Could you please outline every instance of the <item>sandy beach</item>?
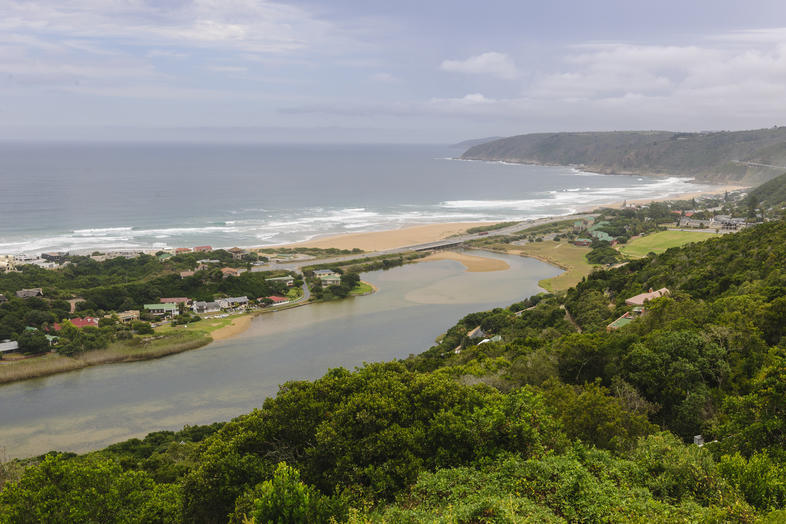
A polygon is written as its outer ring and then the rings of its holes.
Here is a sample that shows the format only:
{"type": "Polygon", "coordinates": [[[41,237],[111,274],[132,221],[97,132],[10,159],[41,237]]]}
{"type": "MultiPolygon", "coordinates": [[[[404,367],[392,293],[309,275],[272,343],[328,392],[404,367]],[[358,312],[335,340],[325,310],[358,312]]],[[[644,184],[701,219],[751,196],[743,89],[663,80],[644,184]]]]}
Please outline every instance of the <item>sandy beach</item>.
{"type": "Polygon", "coordinates": [[[470,223],[442,223],[412,226],[392,230],[335,235],[282,246],[289,248],[301,247],[349,249],[359,248],[365,251],[377,251],[397,248],[417,244],[440,240],[455,235],[464,233],[469,228],[491,224],[495,222],[472,222],[470,223]]]}
{"type": "Polygon", "coordinates": [[[240,316],[232,320],[231,324],[213,331],[210,335],[214,341],[225,340],[235,336],[247,330],[250,327],[252,316],[247,314],[247,315],[240,316]]]}
{"type": "MultiPolygon", "coordinates": [[[[357,248],[366,251],[379,251],[398,248],[416,244],[431,242],[442,240],[451,236],[464,233],[468,228],[492,224],[496,222],[472,222],[470,223],[444,223],[410,226],[392,230],[356,233],[337,235],[313,239],[308,241],[284,245],[279,247],[293,248],[300,247],[350,249],[357,248]]],[[[719,185],[710,190],[692,192],[661,198],[617,201],[606,204],[596,204],[582,208],[576,212],[586,213],[603,207],[614,208],[620,208],[625,204],[642,205],[657,201],[684,200],[706,196],[747,189],[745,186],[725,185],[719,185]]],[[[564,219],[569,219],[570,215],[566,215],[564,219]]]]}
{"type": "Polygon", "coordinates": [[[443,251],[429,255],[418,262],[424,262],[442,260],[451,260],[459,262],[466,267],[468,272],[485,272],[506,270],[510,268],[509,264],[502,260],[452,251],[443,251]]]}

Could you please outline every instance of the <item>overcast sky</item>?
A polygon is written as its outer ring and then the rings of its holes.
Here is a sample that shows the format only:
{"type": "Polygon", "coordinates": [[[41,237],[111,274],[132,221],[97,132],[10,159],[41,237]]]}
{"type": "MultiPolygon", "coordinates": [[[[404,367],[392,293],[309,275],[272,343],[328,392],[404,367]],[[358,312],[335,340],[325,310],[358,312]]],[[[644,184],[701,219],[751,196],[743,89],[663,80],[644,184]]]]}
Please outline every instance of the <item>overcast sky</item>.
{"type": "Polygon", "coordinates": [[[320,141],[447,142],[492,135],[508,135],[539,131],[639,129],[697,130],[758,128],[786,124],[786,1],[662,0],[657,2],[629,0],[470,1],[444,0],[340,0],[277,2],[239,0],[0,0],[0,137],[47,138],[155,138],[164,137],[320,141]]]}

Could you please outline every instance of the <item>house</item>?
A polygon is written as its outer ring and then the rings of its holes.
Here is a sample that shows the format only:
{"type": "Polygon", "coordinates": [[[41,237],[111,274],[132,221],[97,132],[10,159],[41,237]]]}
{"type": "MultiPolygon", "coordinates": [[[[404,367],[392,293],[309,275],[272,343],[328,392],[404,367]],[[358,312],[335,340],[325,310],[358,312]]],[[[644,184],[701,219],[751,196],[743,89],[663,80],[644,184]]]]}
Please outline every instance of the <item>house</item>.
{"type": "Polygon", "coordinates": [[[571,242],[573,245],[577,246],[581,246],[585,247],[586,246],[590,246],[592,242],[592,240],[584,238],[579,238],[571,242]]]}
{"type": "MultiPolygon", "coordinates": [[[[274,306],[275,305],[280,305],[289,303],[290,301],[289,299],[281,296],[268,296],[266,298],[272,301],[274,306]]],[[[263,300],[265,299],[261,299],[259,300],[263,300]]]]}
{"type": "MultiPolygon", "coordinates": [[[[77,318],[67,319],[73,326],[77,328],[92,327],[99,327],[99,319],[95,317],[85,317],[83,318],[77,318]]],[[[58,323],[54,323],[53,327],[55,331],[59,331],[62,329],[62,325],[58,323]]]]}
{"type": "Polygon", "coordinates": [[[183,271],[179,273],[180,278],[183,279],[191,277],[195,275],[195,271],[183,271]]]}
{"type": "Polygon", "coordinates": [[[158,260],[160,261],[164,261],[172,257],[173,255],[170,253],[161,253],[161,254],[157,256],[158,260]]]}
{"type": "Polygon", "coordinates": [[[16,291],[16,297],[25,299],[33,297],[44,296],[43,292],[41,288],[33,288],[31,289],[23,289],[16,291]]]}
{"type": "Polygon", "coordinates": [[[322,287],[330,286],[335,285],[341,285],[341,279],[340,275],[335,274],[331,275],[320,277],[322,287]]]}
{"type": "Polygon", "coordinates": [[[239,270],[235,268],[225,267],[220,269],[223,275],[223,278],[232,277],[237,277],[241,274],[240,270],[239,270]]]}
{"type": "Polygon", "coordinates": [[[238,260],[242,259],[243,255],[246,254],[246,251],[242,249],[237,247],[234,247],[227,250],[232,256],[234,260],[238,260]]]}
{"type": "Polygon", "coordinates": [[[670,295],[670,291],[666,288],[662,288],[658,290],[654,291],[650,288],[648,292],[637,295],[629,298],[625,300],[626,305],[633,306],[643,306],[647,302],[651,300],[665,296],[670,295]]]}
{"type": "Polygon", "coordinates": [[[0,255],[0,272],[11,271],[15,269],[15,261],[13,256],[9,255],[0,255]]]}
{"type": "Polygon", "coordinates": [[[276,277],[264,279],[267,281],[270,282],[280,282],[284,283],[289,287],[293,286],[294,284],[294,277],[288,275],[286,276],[276,277]]]}
{"type": "Polygon", "coordinates": [[[220,305],[216,302],[212,302],[198,301],[194,303],[192,308],[195,313],[208,313],[217,312],[221,310],[220,305]]]}
{"type": "MultiPolygon", "coordinates": [[[[204,271],[209,269],[209,266],[206,264],[198,264],[196,268],[195,267],[195,271],[204,271]]],[[[188,272],[183,272],[186,273],[188,272]]],[[[181,275],[182,277],[182,272],[181,275]]]]}
{"type": "Polygon", "coordinates": [[[208,252],[212,251],[212,247],[208,245],[206,246],[197,246],[193,248],[194,253],[195,252],[208,252]]]}
{"type": "Polygon", "coordinates": [[[321,278],[325,276],[332,276],[337,274],[334,270],[328,269],[318,269],[313,271],[314,276],[321,278]]]}
{"type": "Polygon", "coordinates": [[[214,259],[199,259],[201,260],[197,260],[197,264],[205,265],[208,264],[218,264],[222,261],[214,259]]]}
{"type": "Polygon", "coordinates": [[[0,304],[8,301],[7,297],[5,295],[1,294],[0,295],[0,304]]]}
{"type": "Polygon", "coordinates": [[[163,303],[159,304],[144,304],[144,310],[149,313],[153,315],[170,316],[179,316],[179,309],[177,304],[173,303],[163,303]]]}
{"type": "Polygon", "coordinates": [[[69,254],[66,252],[48,252],[41,254],[41,258],[49,262],[53,262],[57,264],[61,264],[61,263],[65,262],[66,258],[69,254]]]}
{"type": "Polygon", "coordinates": [[[19,348],[17,341],[4,341],[0,343],[0,353],[3,353],[17,351],[19,348]]]}
{"type": "Polygon", "coordinates": [[[468,332],[467,335],[470,339],[475,339],[482,338],[485,336],[485,332],[482,330],[480,326],[477,326],[477,327],[468,332]]]}
{"type": "Polygon", "coordinates": [[[216,300],[221,309],[232,309],[242,307],[247,307],[249,300],[245,295],[241,297],[233,297],[221,298],[216,300]]]}
{"type": "Polygon", "coordinates": [[[159,302],[163,303],[182,304],[186,306],[190,304],[191,300],[186,297],[168,297],[166,298],[161,298],[159,302]]]}
{"type": "MultiPolygon", "coordinates": [[[[115,314],[121,323],[128,323],[140,319],[140,310],[129,310],[127,311],[119,312],[115,314]]],[[[111,318],[113,315],[105,315],[105,318],[111,318]]]]}
{"type": "Polygon", "coordinates": [[[192,251],[191,248],[176,248],[175,250],[175,254],[177,255],[182,254],[189,253],[192,251]]]}

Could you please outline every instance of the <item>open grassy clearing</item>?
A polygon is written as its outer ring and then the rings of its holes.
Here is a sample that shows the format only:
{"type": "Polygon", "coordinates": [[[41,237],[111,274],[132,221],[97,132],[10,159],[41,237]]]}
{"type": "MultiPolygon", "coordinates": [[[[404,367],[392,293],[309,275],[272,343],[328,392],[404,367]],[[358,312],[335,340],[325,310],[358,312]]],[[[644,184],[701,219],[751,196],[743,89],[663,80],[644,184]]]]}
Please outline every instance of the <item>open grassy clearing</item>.
{"type": "Polygon", "coordinates": [[[633,239],[620,248],[620,252],[625,255],[632,258],[641,258],[652,252],[659,254],[670,248],[682,246],[689,243],[702,241],[719,235],[713,233],[670,230],[650,234],[645,236],[633,239]]]}
{"type": "Polygon", "coordinates": [[[566,271],[558,276],[539,281],[540,286],[551,292],[566,290],[574,286],[593,270],[594,266],[586,261],[586,255],[591,250],[586,247],[575,246],[566,242],[544,241],[529,243],[521,246],[507,244],[500,246],[510,253],[529,256],[557,266],[562,268],[566,271]]]}

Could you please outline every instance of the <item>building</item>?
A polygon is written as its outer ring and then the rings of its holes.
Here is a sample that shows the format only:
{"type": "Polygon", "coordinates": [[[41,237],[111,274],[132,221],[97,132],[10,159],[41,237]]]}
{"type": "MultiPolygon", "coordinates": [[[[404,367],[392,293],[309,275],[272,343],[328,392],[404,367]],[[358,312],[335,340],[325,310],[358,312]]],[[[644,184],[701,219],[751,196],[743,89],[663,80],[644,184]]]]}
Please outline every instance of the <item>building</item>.
{"type": "Polygon", "coordinates": [[[665,296],[670,295],[670,291],[666,288],[662,288],[658,290],[654,291],[650,288],[648,292],[637,295],[629,298],[625,300],[626,305],[633,306],[643,306],[647,302],[651,300],[665,296]]]}
{"type": "Polygon", "coordinates": [[[16,297],[26,299],[28,298],[42,296],[44,295],[41,288],[34,288],[30,289],[23,289],[16,291],[16,297]]]}
{"type": "Polygon", "coordinates": [[[294,277],[288,275],[286,276],[276,277],[264,279],[267,281],[270,282],[280,282],[284,283],[289,287],[293,286],[294,284],[294,277]]]}
{"type": "Polygon", "coordinates": [[[176,248],[175,250],[175,254],[177,255],[182,254],[189,253],[192,251],[191,248],[187,248],[183,247],[184,248],[176,248]]]}
{"type": "Polygon", "coordinates": [[[468,332],[467,335],[470,339],[476,339],[485,337],[485,332],[480,328],[482,327],[478,326],[477,327],[468,332]]]}
{"type": "Polygon", "coordinates": [[[9,271],[15,270],[16,266],[14,257],[10,255],[0,255],[0,272],[9,271]]]}
{"type": "MultiPolygon", "coordinates": [[[[119,312],[115,314],[115,315],[121,323],[129,323],[136,320],[139,320],[140,316],[140,310],[129,310],[127,311],[119,312]]],[[[113,315],[105,315],[105,318],[111,318],[113,315]]]]}
{"type": "Polygon", "coordinates": [[[170,253],[161,253],[161,254],[157,256],[158,260],[160,261],[164,261],[172,257],[173,255],[170,253]]]}
{"type": "Polygon", "coordinates": [[[238,260],[242,259],[243,255],[246,254],[246,251],[242,249],[237,247],[234,247],[227,250],[232,256],[234,260],[238,260]]]}
{"type": "Polygon", "coordinates": [[[203,264],[201,265],[212,264],[220,264],[221,262],[220,260],[210,259],[200,259],[202,260],[197,260],[197,264],[203,264]]]}
{"type": "Polygon", "coordinates": [[[221,268],[221,270],[223,277],[223,278],[232,277],[238,277],[241,273],[239,269],[227,267],[221,268]]]}
{"type": "Polygon", "coordinates": [[[335,274],[333,275],[329,275],[320,277],[321,284],[323,287],[335,285],[341,285],[341,279],[340,275],[335,274]]]}
{"type": "Polygon", "coordinates": [[[233,297],[221,298],[216,300],[221,309],[233,309],[243,307],[247,307],[249,300],[245,295],[241,297],[233,297]]]}
{"type": "Polygon", "coordinates": [[[183,279],[194,276],[195,272],[196,271],[184,271],[179,273],[180,278],[183,279]]]}
{"type": "MultiPolygon", "coordinates": [[[[73,326],[77,328],[92,327],[99,327],[99,319],[95,317],[85,317],[83,318],[77,318],[67,319],[73,326]]],[[[59,331],[62,329],[62,325],[58,323],[54,323],[53,327],[55,331],[59,331]]]]}
{"type": "Polygon", "coordinates": [[[212,251],[212,247],[208,245],[209,246],[197,246],[193,248],[193,251],[196,252],[208,252],[212,251]]]}
{"type": "Polygon", "coordinates": [[[0,304],[8,301],[7,297],[3,294],[0,294],[0,304]]]}
{"type": "Polygon", "coordinates": [[[159,304],[144,304],[144,310],[148,313],[153,315],[166,316],[170,316],[174,317],[179,315],[179,309],[177,304],[173,303],[163,303],[159,304]]]}
{"type": "Polygon", "coordinates": [[[332,276],[337,274],[334,270],[328,269],[318,269],[313,271],[314,276],[318,277],[319,278],[326,276],[332,276]]]}
{"type": "Polygon", "coordinates": [[[167,298],[161,298],[160,301],[161,303],[165,303],[180,304],[189,305],[191,301],[188,297],[169,297],[167,298]]]}
{"type": "Polygon", "coordinates": [[[589,246],[592,244],[592,240],[585,238],[579,238],[571,242],[573,245],[580,246],[584,247],[589,246]]]}
{"type": "Polygon", "coordinates": [[[19,348],[17,341],[9,341],[7,340],[0,342],[0,354],[10,352],[17,351],[19,348]]]}
{"type": "MultiPolygon", "coordinates": [[[[274,306],[275,305],[280,305],[289,303],[290,301],[288,298],[280,296],[268,296],[266,298],[272,301],[274,306]]],[[[265,299],[261,299],[259,300],[263,300],[265,299]]]]}
{"type": "Polygon", "coordinates": [[[216,302],[212,302],[198,301],[193,304],[192,308],[194,312],[198,314],[209,313],[217,312],[221,310],[220,305],[216,302]]]}

